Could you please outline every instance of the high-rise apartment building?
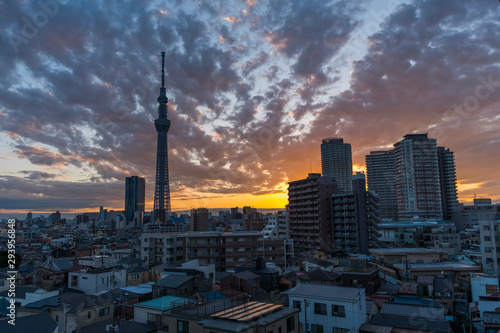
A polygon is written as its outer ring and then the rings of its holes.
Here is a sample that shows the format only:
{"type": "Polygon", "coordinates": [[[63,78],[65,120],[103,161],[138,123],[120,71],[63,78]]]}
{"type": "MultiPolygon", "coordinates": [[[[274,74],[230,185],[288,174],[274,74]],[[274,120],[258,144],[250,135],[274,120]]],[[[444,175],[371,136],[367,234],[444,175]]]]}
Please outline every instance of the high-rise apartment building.
{"type": "Polygon", "coordinates": [[[457,184],[454,154],[452,151],[443,147],[437,147],[438,158],[440,178],[442,201],[443,218],[446,220],[452,220],[453,212],[458,209],[458,205],[457,184]]]}
{"type": "Polygon", "coordinates": [[[348,193],[352,192],[352,154],[351,145],[348,143],[344,143],[342,138],[327,138],[322,140],[321,149],[321,153],[322,175],[324,176],[333,177],[337,183],[339,192],[348,193]]]}
{"type": "Polygon", "coordinates": [[[379,211],[381,219],[394,220],[398,220],[398,206],[396,186],[396,178],[395,165],[394,150],[390,150],[386,151],[374,151],[365,157],[367,173],[368,190],[377,193],[380,207],[379,211]]]}
{"type": "Polygon", "coordinates": [[[333,250],[355,253],[369,254],[369,248],[379,248],[386,246],[378,239],[383,235],[379,232],[379,228],[380,219],[378,211],[378,196],[373,192],[366,190],[365,174],[361,173],[357,173],[353,178],[353,193],[343,194],[333,194],[331,198],[332,220],[332,234],[333,250]]]}
{"type": "Polygon", "coordinates": [[[192,231],[208,231],[208,227],[209,213],[207,208],[198,208],[196,209],[192,209],[191,212],[191,219],[192,231]]]}
{"type": "Polygon", "coordinates": [[[143,214],[145,210],[145,179],[141,177],[135,176],[126,177],[125,184],[125,215],[127,222],[133,222],[137,215],[143,214]]]}
{"type": "Polygon", "coordinates": [[[437,147],[436,139],[428,138],[428,134],[408,134],[400,141],[394,145],[394,149],[386,151],[372,151],[366,158],[368,189],[377,193],[380,201],[380,215],[382,219],[403,220],[422,219],[451,220],[453,213],[458,207],[454,153],[443,147],[437,147]]]}
{"type": "Polygon", "coordinates": [[[331,229],[331,216],[330,199],[331,195],[338,192],[337,184],[333,177],[322,176],[317,173],[312,173],[305,179],[290,182],[288,190],[289,204],[289,227],[291,240],[293,239],[295,247],[307,249],[320,250],[330,252],[332,248],[331,229]]]}
{"type": "Polygon", "coordinates": [[[398,200],[398,214],[399,220],[410,220],[415,218],[426,219],[434,219],[443,220],[442,200],[436,139],[428,138],[427,134],[409,134],[404,136],[404,139],[398,142],[394,145],[396,178],[396,188],[398,200]]]}

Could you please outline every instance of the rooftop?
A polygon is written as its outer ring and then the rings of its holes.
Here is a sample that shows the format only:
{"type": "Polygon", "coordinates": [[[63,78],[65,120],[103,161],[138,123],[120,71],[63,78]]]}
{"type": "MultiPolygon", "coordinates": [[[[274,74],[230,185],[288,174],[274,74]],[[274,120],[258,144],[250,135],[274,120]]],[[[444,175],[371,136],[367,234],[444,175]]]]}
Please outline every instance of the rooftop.
{"type": "Polygon", "coordinates": [[[296,296],[301,297],[301,296],[318,298],[335,300],[356,301],[365,290],[361,288],[334,286],[321,285],[303,284],[301,283],[289,292],[290,297],[296,296]]]}
{"type": "Polygon", "coordinates": [[[379,249],[370,249],[370,252],[374,254],[385,255],[403,255],[408,253],[409,254],[431,254],[431,253],[435,254],[442,253],[442,251],[438,251],[433,249],[421,248],[383,248],[379,249]]]}
{"type": "Polygon", "coordinates": [[[180,305],[188,303],[194,301],[191,299],[173,296],[162,296],[164,297],[159,297],[151,300],[136,304],[134,306],[145,308],[153,309],[163,311],[170,310],[180,306],[180,305]]]}
{"type": "MultiPolygon", "coordinates": [[[[458,262],[442,262],[438,263],[431,263],[413,264],[409,264],[409,269],[414,271],[437,270],[452,270],[456,271],[467,270],[471,271],[480,270],[480,267],[478,266],[469,265],[458,262]]],[[[394,264],[394,267],[404,271],[407,267],[403,264],[394,264]]]]}

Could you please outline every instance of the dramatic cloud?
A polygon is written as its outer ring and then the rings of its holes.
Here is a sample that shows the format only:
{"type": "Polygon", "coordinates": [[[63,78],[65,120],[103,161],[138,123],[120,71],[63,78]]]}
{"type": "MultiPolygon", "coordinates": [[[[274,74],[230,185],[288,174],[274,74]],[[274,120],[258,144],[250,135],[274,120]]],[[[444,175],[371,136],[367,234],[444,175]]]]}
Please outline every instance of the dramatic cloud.
{"type": "Polygon", "coordinates": [[[361,167],[368,152],[391,146],[409,132],[427,132],[455,152],[462,199],[469,200],[475,194],[500,199],[498,188],[500,155],[492,153],[500,149],[500,46],[494,32],[499,29],[499,4],[476,1],[398,1],[388,6],[385,1],[375,0],[365,9],[349,1],[190,1],[148,4],[132,1],[116,3],[101,0],[90,7],[85,2],[52,1],[0,2],[1,49],[0,109],[1,211],[55,209],[71,211],[102,206],[123,209],[124,177],[137,174],[146,178],[148,199],[151,203],[155,171],[157,97],[159,93],[160,51],[166,51],[166,80],[169,118],[172,124],[169,134],[169,166],[174,210],[201,205],[244,205],[270,198],[267,208],[278,202],[271,198],[285,197],[286,181],[304,178],[310,170],[319,171],[320,139],[339,135],[353,145],[354,163],[361,167]]]}

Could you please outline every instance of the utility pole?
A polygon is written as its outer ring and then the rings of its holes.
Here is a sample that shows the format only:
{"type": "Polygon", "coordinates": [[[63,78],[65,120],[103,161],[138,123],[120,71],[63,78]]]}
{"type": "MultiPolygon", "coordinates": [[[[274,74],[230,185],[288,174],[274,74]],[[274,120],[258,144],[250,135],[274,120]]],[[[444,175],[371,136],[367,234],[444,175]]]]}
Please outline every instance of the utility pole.
{"type": "Polygon", "coordinates": [[[305,318],[304,333],[308,333],[309,331],[307,320],[307,308],[310,304],[310,301],[306,299],[304,299],[304,312],[305,318]]]}

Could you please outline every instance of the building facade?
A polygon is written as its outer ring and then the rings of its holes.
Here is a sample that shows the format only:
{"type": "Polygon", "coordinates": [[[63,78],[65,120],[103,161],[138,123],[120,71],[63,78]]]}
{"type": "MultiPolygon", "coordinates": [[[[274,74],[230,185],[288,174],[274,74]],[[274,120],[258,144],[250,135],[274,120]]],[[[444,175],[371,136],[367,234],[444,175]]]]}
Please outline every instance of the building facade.
{"type": "Polygon", "coordinates": [[[291,239],[293,239],[295,247],[299,248],[325,251],[330,252],[332,248],[331,209],[330,204],[330,199],[331,195],[338,192],[337,185],[333,177],[322,176],[317,173],[312,173],[305,179],[294,181],[289,183],[288,195],[289,199],[289,226],[291,239]]]}
{"type": "Polygon", "coordinates": [[[348,193],[352,192],[352,151],[350,143],[344,143],[342,138],[327,138],[322,140],[321,149],[321,153],[322,175],[324,176],[333,177],[337,183],[339,192],[348,193]]]}
{"type": "Polygon", "coordinates": [[[398,206],[398,216],[400,220],[410,220],[415,218],[443,220],[442,201],[436,139],[432,139],[428,138],[427,134],[409,134],[404,136],[404,139],[394,145],[398,206]]]}
{"type": "Polygon", "coordinates": [[[442,201],[443,218],[446,220],[452,220],[453,214],[458,208],[457,181],[454,154],[450,149],[446,149],[443,147],[437,147],[439,169],[442,201]]]}
{"type": "Polygon", "coordinates": [[[368,190],[377,193],[379,200],[379,211],[381,219],[386,220],[398,220],[398,205],[396,187],[396,178],[395,165],[394,150],[389,150],[387,151],[374,151],[365,157],[367,173],[368,190]]]}
{"type": "Polygon", "coordinates": [[[356,253],[369,254],[369,248],[377,248],[384,247],[384,244],[377,239],[383,235],[379,232],[379,228],[380,219],[378,211],[378,197],[372,191],[366,191],[365,179],[364,174],[358,172],[353,178],[353,194],[333,194],[331,199],[332,219],[332,235],[333,249],[337,251],[356,253]]]}
{"type": "Polygon", "coordinates": [[[216,271],[224,271],[239,265],[252,265],[254,257],[263,257],[281,267],[285,264],[285,239],[265,239],[263,233],[259,232],[190,232],[177,234],[171,233],[144,233],[141,237],[141,258],[145,259],[147,264],[161,264],[166,263],[179,265],[184,262],[196,259],[200,265],[215,265],[216,271]]]}
{"type": "Polygon", "coordinates": [[[207,208],[198,208],[196,209],[192,209],[191,212],[191,221],[192,231],[208,231],[208,227],[209,213],[207,208]]]}
{"type": "Polygon", "coordinates": [[[144,214],[145,210],[145,179],[141,177],[135,176],[130,177],[126,177],[125,186],[125,214],[127,223],[135,221],[139,223],[142,218],[141,214],[144,214]]]}
{"type": "Polygon", "coordinates": [[[298,284],[289,294],[289,307],[294,308],[299,310],[299,321],[303,324],[305,332],[319,333],[324,332],[346,333],[353,332],[358,332],[360,327],[366,320],[366,309],[365,290],[361,288],[306,284],[298,284]]]}

